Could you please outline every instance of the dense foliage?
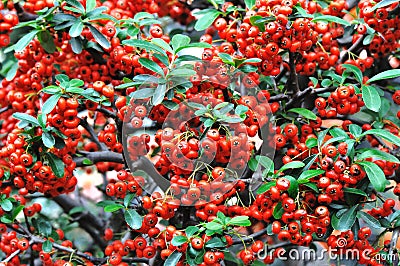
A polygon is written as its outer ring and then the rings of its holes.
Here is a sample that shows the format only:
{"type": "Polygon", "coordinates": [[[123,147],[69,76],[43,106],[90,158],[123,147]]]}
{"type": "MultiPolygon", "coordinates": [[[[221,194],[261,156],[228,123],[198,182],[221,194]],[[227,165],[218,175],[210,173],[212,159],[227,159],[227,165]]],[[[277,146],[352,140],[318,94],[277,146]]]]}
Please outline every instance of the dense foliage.
{"type": "Polygon", "coordinates": [[[283,250],[297,249],[301,246],[332,249],[337,253],[353,249],[363,255],[352,262],[368,265],[398,265],[396,245],[400,230],[400,211],[396,211],[400,189],[400,87],[399,82],[400,6],[397,0],[370,1],[249,0],[228,2],[223,0],[193,1],[157,0],[64,0],[60,1],[38,0],[14,1],[0,1],[1,86],[0,91],[1,144],[0,155],[0,249],[4,265],[129,265],[141,263],[155,265],[271,265],[283,250]],[[262,256],[267,247],[274,252],[262,256]]]}

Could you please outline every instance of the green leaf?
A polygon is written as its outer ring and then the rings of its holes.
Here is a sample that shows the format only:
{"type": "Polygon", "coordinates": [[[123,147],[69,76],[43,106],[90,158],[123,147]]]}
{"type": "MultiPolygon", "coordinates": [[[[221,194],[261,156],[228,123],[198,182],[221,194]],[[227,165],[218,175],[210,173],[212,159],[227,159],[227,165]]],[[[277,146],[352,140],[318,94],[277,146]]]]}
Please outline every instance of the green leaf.
{"type": "Polygon", "coordinates": [[[258,167],[258,161],[254,158],[250,158],[250,160],[248,162],[249,169],[253,171],[256,171],[258,167]]]}
{"type": "Polygon", "coordinates": [[[84,85],[84,81],[79,79],[74,79],[70,80],[70,86],[73,87],[80,87],[84,85]]]}
{"type": "Polygon", "coordinates": [[[210,240],[206,242],[205,247],[208,248],[219,248],[226,247],[226,245],[220,238],[216,237],[215,237],[210,240]]]}
{"type": "Polygon", "coordinates": [[[132,199],[135,197],[135,193],[129,193],[125,196],[124,201],[124,203],[123,201],[125,207],[128,208],[130,203],[131,203],[132,199]]]}
{"type": "Polygon", "coordinates": [[[38,37],[39,40],[42,46],[47,53],[54,53],[56,50],[56,48],[53,37],[52,36],[48,30],[43,31],[39,32],[38,37]]]}
{"type": "Polygon", "coordinates": [[[7,212],[12,210],[13,206],[13,205],[10,199],[7,198],[5,199],[2,201],[1,201],[0,205],[3,210],[7,212]]]}
{"type": "Polygon", "coordinates": [[[373,11],[379,8],[385,7],[394,3],[398,3],[400,1],[398,0],[382,0],[382,1],[373,6],[371,10],[373,11]]]}
{"type": "Polygon", "coordinates": [[[105,212],[114,212],[123,208],[124,208],[124,206],[120,204],[111,204],[104,207],[104,209],[105,212]]]}
{"type": "Polygon", "coordinates": [[[223,228],[222,224],[219,223],[214,220],[205,224],[205,228],[209,230],[216,231],[221,230],[223,228]]]}
{"type": "Polygon", "coordinates": [[[144,99],[150,97],[155,93],[155,89],[153,88],[144,88],[142,89],[141,89],[131,93],[130,96],[131,97],[137,99],[144,99]]]}
{"type": "Polygon", "coordinates": [[[69,31],[69,35],[72,37],[76,37],[80,36],[83,30],[84,25],[82,21],[80,20],[76,20],[74,24],[71,27],[69,31]]]}
{"type": "Polygon", "coordinates": [[[155,106],[161,103],[163,100],[165,96],[166,90],[166,84],[159,84],[155,90],[154,94],[152,98],[152,104],[155,106]]]}
{"type": "Polygon", "coordinates": [[[276,181],[273,181],[266,183],[260,186],[257,190],[257,194],[261,194],[269,190],[271,187],[276,185],[276,181]]]}
{"type": "Polygon", "coordinates": [[[383,129],[372,129],[363,133],[361,136],[370,135],[375,135],[380,137],[400,147],[400,138],[387,131],[383,129]]]}
{"type": "Polygon", "coordinates": [[[168,76],[188,77],[192,77],[190,76],[196,75],[197,72],[195,70],[184,68],[179,68],[177,69],[173,69],[169,72],[168,76]]]}
{"type": "Polygon", "coordinates": [[[173,36],[171,40],[171,44],[174,50],[174,51],[178,51],[179,48],[187,46],[190,42],[190,37],[187,36],[182,34],[177,34],[173,36]]]}
{"type": "Polygon", "coordinates": [[[231,55],[224,53],[219,53],[218,55],[224,63],[234,66],[235,64],[232,57],[231,56],[231,55]]]}
{"type": "Polygon", "coordinates": [[[173,51],[168,43],[166,43],[163,39],[159,38],[155,38],[150,41],[160,47],[166,51],[171,52],[169,53],[173,54],[173,51]]]}
{"type": "Polygon", "coordinates": [[[357,217],[365,222],[370,226],[376,229],[380,229],[382,228],[380,222],[375,218],[369,214],[365,212],[361,211],[358,211],[357,213],[357,217]]]}
{"type": "Polygon", "coordinates": [[[16,52],[20,52],[25,49],[25,48],[34,38],[39,32],[39,30],[34,30],[30,32],[23,37],[15,44],[14,49],[16,52]]]}
{"type": "Polygon", "coordinates": [[[317,193],[319,193],[319,190],[316,184],[314,183],[306,183],[302,184],[302,185],[306,186],[311,189],[317,193]]]}
{"type": "Polygon", "coordinates": [[[350,230],[356,220],[356,210],[358,207],[358,205],[355,205],[349,209],[341,216],[340,217],[338,222],[338,226],[337,230],[344,231],[350,230]]]}
{"type": "Polygon", "coordinates": [[[254,6],[256,1],[254,0],[246,0],[244,1],[246,6],[250,11],[254,6]]]}
{"type": "Polygon", "coordinates": [[[155,51],[165,55],[166,57],[167,55],[164,50],[160,47],[147,41],[135,39],[130,39],[122,41],[122,44],[135,47],[142,49],[144,49],[149,52],[155,52],[155,51]]]}
{"type": "Polygon", "coordinates": [[[17,112],[19,113],[14,113],[12,116],[16,119],[32,124],[34,126],[40,126],[40,125],[37,119],[30,115],[23,113],[21,113],[17,112]]]}
{"type": "Polygon", "coordinates": [[[86,13],[91,11],[95,9],[96,5],[96,0],[86,0],[86,13]]]}
{"type": "Polygon", "coordinates": [[[164,72],[163,70],[158,64],[151,60],[147,58],[140,58],[139,61],[140,64],[144,67],[150,70],[163,76],[164,76],[164,72]]]}
{"type": "Polygon", "coordinates": [[[64,177],[64,163],[60,158],[50,152],[46,154],[50,166],[53,172],[56,177],[60,178],[64,177]]]}
{"type": "Polygon", "coordinates": [[[369,45],[372,41],[375,35],[373,34],[369,34],[365,36],[363,40],[363,45],[369,45]]]}
{"type": "Polygon", "coordinates": [[[43,252],[50,253],[52,250],[52,242],[49,240],[45,240],[42,245],[42,248],[43,252]]]}
{"type": "Polygon", "coordinates": [[[372,86],[363,86],[362,89],[362,98],[365,103],[365,106],[369,109],[375,112],[377,112],[380,110],[381,104],[381,99],[376,89],[372,86]]]}
{"type": "Polygon", "coordinates": [[[179,252],[175,250],[176,251],[172,252],[170,256],[165,260],[164,265],[165,266],[175,266],[177,265],[179,261],[182,256],[182,253],[179,252]]]}
{"type": "Polygon", "coordinates": [[[59,74],[55,76],[55,78],[58,82],[62,83],[67,82],[69,82],[69,77],[67,75],[63,74],[59,74]]]}
{"type": "Polygon", "coordinates": [[[316,120],[317,118],[317,116],[311,111],[304,108],[293,108],[291,109],[286,112],[290,112],[299,113],[297,114],[301,115],[306,118],[312,120],[316,120]]]}
{"type": "Polygon", "coordinates": [[[367,82],[368,83],[374,82],[380,80],[386,79],[390,79],[398,77],[400,77],[400,69],[393,69],[385,71],[384,71],[370,78],[367,82]]]}
{"type": "Polygon", "coordinates": [[[325,173],[325,171],[321,169],[311,169],[313,170],[308,170],[304,172],[301,173],[297,181],[301,184],[303,183],[307,183],[311,178],[318,176],[325,173]]]}
{"type": "Polygon", "coordinates": [[[298,194],[299,190],[299,183],[294,177],[287,175],[283,177],[290,181],[290,186],[288,190],[289,196],[296,198],[298,194]]]}
{"type": "Polygon", "coordinates": [[[366,197],[368,196],[365,192],[359,189],[353,188],[349,188],[345,187],[344,189],[343,187],[343,192],[347,193],[352,194],[360,195],[366,197]]]}
{"type": "Polygon", "coordinates": [[[355,124],[350,124],[349,126],[349,130],[352,135],[356,138],[358,138],[362,133],[362,128],[359,126],[355,124]]]}
{"type": "Polygon", "coordinates": [[[44,132],[42,135],[42,140],[45,147],[49,148],[53,148],[55,144],[55,139],[53,135],[49,132],[44,132]]]}
{"type": "Polygon", "coordinates": [[[342,64],[342,67],[346,69],[348,71],[352,72],[355,76],[356,80],[361,84],[362,84],[363,75],[360,69],[357,67],[353,65],[349,64],[342,64]]]}
{"type": "Polygon", "coordinates": [[[54,108],[57,104],[59,99],[61,98],[62,94],[55,94],[46,100],[46,101],[43,105],[42,109],[42,113],[45,114],[45,115],[50,113],[54,108]]]}
{"type": "Polygon", "coordinates": [[[188,226],[185,230],[186,236],[189,238],[196,234],[199,230],[199,228],[195,226],[188,226]]]}
{"type": "Polygon", "coordinates": [[[400,160],[394,156],[386,152],[380,151],[382,150],[368,149],[357,156],[358,161],[359,160],[363,160],[367,158],[372,158],[379,159],[392,162],[399,163],[400,163],[400,160]]]}
{"type": "Polygon", "coordinates": [[[76,8],[80,11],[82,11],[79,13],[83,13],[81,14],[85,13],[85,10],[83,6],[79,1],[75,0],[65,0],[68,4],[76,8]]]}
{"type": "Polygon", "coordinates": [[[273,212],[273,217],[276,219],[280,219],[285,211],[282,206],[282,201],[279,201],[275,206],[273,212]]]}
{"type": "Polygon", "coordinates": [[[99,45],[106,49],[110,48],[111,46],[110,42],[109,42],[105,36],[94,27],[90,25],[88,25],[88,27],[93,36],[99,45]]]}
{"type": "Polygon", "coordinates": [[[175,246],[179,246],[187,242],[188,242],[188,238],[186,236],[178,235],[176,236],[174,236],[171,242],[171,244],[175,246]]]}
{"type": "MultiPolygon", "coordinates": [[[[174,52],[177,53],[182,50],[184,49],[191,48],[209,48],[213,47],[209,44],[204,42],[201,42],[197,43],[192,43],[185,46],[183,46],[179,48],[174,52]]],[[[201,60],[200,58],[192,56],[189,58],[193,58],[190,60],[186,60],[190,57],[188,55],[184,55],[186,59],[184,60],[187,61],[197,61],[201,60]]],[[[178,60],[183,57],[183,56],[179,57],[178,56],[178,60]]]]}
{"type": "Polygon", "coordinates": [[[347,21],[338,17],[329,15],[320,15],[322,16],[318,16],[313,19],[312,22],[324,21],[325,22],[333,22],[339,24],[345,25],[346,26],[350,26],[351,24],[347,21]]]}
{"type": "Polygon", "coordinates": [[[264,32],[265,30],[265,28],[266,18],[263,17],[259,15],[255,15],[250,17],[250,21],[251,25],[258,27],[260,31],[264,32]]]}
{"type": "Polygon", "coordinates": [[[135,230],[140,229],[142,225],[143,217],[136,212],[135,210],[131,209],[127,209],[124,214],[124,216],[125,220],[130,227],[135,230]]]}
{"type": "Polygon", "coordinates": [[[363,162],[357,162],[355,163],[361,165],[364,169],[371,183],[375,189],[379,192],[383,192],[386,186],[386,181],[387,181],[384,173],[381,168],[377,165],[375,163],[366,161],[361,161],[363,162]]]}
{"type": "Polygon", "coordinates": [[[46,221],[47,220],[40,219],[38,222],[38,229],[39,233],[47,237],[47,236],[51,235],[52,230],[52,226],[50,222],[46,221]]]}
{"type": "Polygon", "coordinates": [[[315,138],[309,138],[305,141],[307,142],[305,143],[308,148],[310,149],[314,147],[318,146],[317,139],[315,138]]]}
{"type": "Polygon", "coordinates": [[[215,20],[222,12],[218,11],[214,9],[204,9],[206,10],[202,10],[200,18],[197,14],[200,14],[197,12],[193,14],[197,17],[197,20],[194,27],[196,31],[202,31],[206,29],[210,26],[212,25],[215,20]]]}
{"type": "Polygon", "coordinates": [[[251,224],[251,223],[248,216],[234,216],[227,224],[227,225],[244,226],[250,226],[251,224]]]}
{"type": "Polygon", "coordinates": [[[16,63],[13,63],[11,67],[7,72],[6,76],[5,77],[7,81],[11,81],[15,76],[17,72],[19,66],[18,62],[14,62],[16,63]]]}
{"type": "MultiPolygon", "coordinates": [[[[86,10],[86,16],[90,21],[96,19],[98,15],[107,15],[105,14],[101,14],[108,9],[106,8],[108,7],[102,6],[101,7],[95,8],[94,9],[90,11],[86,10]]],[[[114,21],[113,19],[112,21],[114,21]]]]}
{"type": "Polygon", "coordinates": [[[303,167],[306,165],[303,162],[299,161],[292,161],[282,166],[278,171],[278,173],[285,171],[285,170],[299,168],[303,167]]]}

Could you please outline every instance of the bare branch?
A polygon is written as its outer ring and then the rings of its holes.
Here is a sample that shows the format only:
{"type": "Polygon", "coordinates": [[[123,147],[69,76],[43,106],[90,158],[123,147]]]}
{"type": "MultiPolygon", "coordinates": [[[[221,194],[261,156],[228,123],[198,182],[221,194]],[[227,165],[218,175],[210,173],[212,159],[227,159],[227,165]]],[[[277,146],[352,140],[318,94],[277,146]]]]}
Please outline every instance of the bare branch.
{"type": "Polygon", "coordinates": [[[110,151],[106,151],[86,152],[80,151],[79,153],[83,154],[85,156],[79,157],[74,157],[74,163],[75,161],[77,167],[80,167],[85,166],[84,161],[86,159],[90,160],[92,164],[99,162],[109,162],[124,163],[123,157],[121,153],[118,153],[110,151]]]}

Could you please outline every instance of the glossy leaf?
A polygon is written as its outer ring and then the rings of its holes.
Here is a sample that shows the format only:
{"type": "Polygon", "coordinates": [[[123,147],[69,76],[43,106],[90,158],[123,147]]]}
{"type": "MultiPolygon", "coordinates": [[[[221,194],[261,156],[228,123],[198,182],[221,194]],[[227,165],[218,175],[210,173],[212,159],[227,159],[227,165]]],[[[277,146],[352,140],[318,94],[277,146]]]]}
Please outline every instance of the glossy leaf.
{"type": "Polygon", "coordinates": [[[360,162],[355,162],[360,165],[364,168],[364,169],[368,177],[368,178],[375,189],[379,192],[383,192],[386,186],[386,181],[387,181],[384,173],[380,167],[374,163],[372,162],[367,161],[364,161],[360,162]]]}
{"type": "Polygon", "coordinates": [[[142,225],[143,217],[136,212],[135,210],[131,209],[127,209],[124,214],[124,217],[126,222],[131,228],[135,230],[140,229],[142,225]]]}
{"type": "Polygon", "coordinates": [[[288,112],[293,112],[303,116],[304,117],[311,120],[316,120],[317,118],[317,116],[311,111],[307,109],[303,108],[293,108],[287,111],[288,112]]]}
{"type": "Polygon", "coordinates": [[[204,11],[202,12],[201,12],[201,16],[198,16],[199,12],[196,12],[194,15],[198,18],[196,22],[194,27],[196,31],[202,31],[206,29],[210,26],[212,25],[215,20],[221,13],[221,12],[214,9],[206,9],[201,11],[204,11]]]}
{"type": "Polygon", "coordinates": [[[55,155],[51,153],[47,153],[47,158],[50,166],[53,172],[56,177],[61,178],[64,176],[64,163],[60,158],[55,155]]]}
{"type": "Polygon", "coordinates": [[[363,86],[362,89],[362,98],[364,102],[366,107],[371,110],[375,112],[377,112],[380,110],[381,104],[381,98],[376,89],[372,86],[363,86]]]}

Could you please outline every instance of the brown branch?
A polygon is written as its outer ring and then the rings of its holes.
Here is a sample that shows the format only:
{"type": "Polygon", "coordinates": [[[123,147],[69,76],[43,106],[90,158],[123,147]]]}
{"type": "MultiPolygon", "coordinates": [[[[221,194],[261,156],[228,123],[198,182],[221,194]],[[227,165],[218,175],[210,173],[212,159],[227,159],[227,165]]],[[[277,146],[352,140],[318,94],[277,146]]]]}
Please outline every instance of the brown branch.
{"type": "Polygon", "coordinates": [[[104,114],[109,117],[114,119],[115,120],[119,120],[119,119],[116,113],[113,112],[107,109],[100,107],[99,107],[95,110],[98,111],[104,114]]]}
{"type": "Polygon", "coordinates": [[[98,138],[96,133],[94,131],[93,127],[90,126],[87,121],[87,118],[84,119],[80,118],[80,125],[89,133],[91,138],[96,144],[101,151],[107,151],[108,149],[105,143],[100,142],[98,138]]]}
{"type": "Polygon", "coordinates": [[[121,153],[118,153],[110,151],[102,151],[90,152],[80,151],[78,152],[82,154],[85,156],[79,157],[74,157],[74,163],[75,161],[77,167],[81,167],[86,165],[84,162],[85,158],[89,160],[94,164],[98,162],[109,162],[124,163],[123,157],[121,153]]]}
{"type": "Polygon", "coordinates": [[[153,164],[147,157],[143,156],[142,155],[139,159],[133,162],[128,158],[128,165],[130,165],[130,168],[132,172],[140,170],[143,171],[148,174],[159,187],[164,191],[168,189],[170,185],[170,181],[165,178],[161,175],[159,173],[155,168],[153,164]]]}
{"type": "Polygon", "coordinates": [[[363,41],[365,37],[365,35],[361,35],[356,42],[351,45],[339,59],[338,62],[338,64],[342,64],[346,59],[347,58],[349,53],[353,53],[355,51],[361,46],[363,41]]]}
{"type": "MultiPolygon", "coordinates": [[[[104,229],[105,223],[100,219],[98,217],[87,211],[73,214],[71,216],[76,219],[82,229],[84,229],[93,239],[100,247],[104,248],[106,245],[105,241],[101,237],[102,233],[104,229]]],[[[77,207],[81,207],[81,205],[70,197],[66,195],[61,195],[53,198],[56,203],[63,209],[65,213],[69,213],[71,209],[77,207]]]]}

